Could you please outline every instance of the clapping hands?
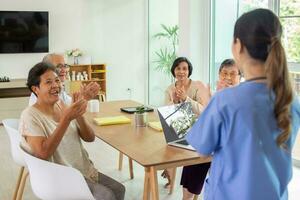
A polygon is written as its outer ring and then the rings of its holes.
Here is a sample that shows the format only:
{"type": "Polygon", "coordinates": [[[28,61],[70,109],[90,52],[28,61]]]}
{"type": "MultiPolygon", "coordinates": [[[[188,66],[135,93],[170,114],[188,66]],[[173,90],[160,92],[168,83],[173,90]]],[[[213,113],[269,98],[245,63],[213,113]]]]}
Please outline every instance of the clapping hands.
{"type": "Polygon", "coordinates": [[[187,96],[187,94],[185,90],[184,86],[176,86],[175,93],[174,91],[173,98],[175,103],[185,102],[184,101],[186,100],[187,96]]]}
{"type": "Polygon", "coordinates": [[[74,92],[72,96],[72,104],[64,110],[64,117],[69,121],[71,121],[81,116],[86,112],[87,106],[87,100],[83,98],[82,94],[79,92],[74,92]]]}
{"type": "Polygon", "coordinates": [[[88,101],[94,98],[99,92],[100,87],[98,83],[94,82],[90,82],[90,83],[86,85],[87,84],[82,84],[80,90],[80,92],[83,98],[88,101]]]}
{"type": "Polygon", "coordinates": [[[232,83],[225,80],[220,80],[217,82],[217,86],[216,90],[218,91],[228,87],[232,87],[233,86],[232,83]]]}

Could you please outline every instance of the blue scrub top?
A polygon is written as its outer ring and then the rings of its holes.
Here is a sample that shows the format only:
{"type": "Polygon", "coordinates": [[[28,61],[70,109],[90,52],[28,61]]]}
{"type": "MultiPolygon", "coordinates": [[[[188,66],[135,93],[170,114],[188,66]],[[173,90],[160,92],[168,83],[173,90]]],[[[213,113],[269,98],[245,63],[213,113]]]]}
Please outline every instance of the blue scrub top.
{"type": "Polygon", "coordinates": [[[251,82],[245,82],[233,88],[228,88],[215,94],[207,107],[193,126],[186,137],[187,141],[202,155],[213,155],[213,159],[209,177],[206,181],[204,196],[204,200],[283,200],[288,199],[287,186],[292,176],[292,167],[291,150],[297,134],[300,122],[300,108],[299,99],[295,98],[291,106],[292,126],[292,131],[291,136],[286,143],[288,150],[281,148],[276,144],[276,139],[280,133],[274,114],[274,104],[268,88],[265,83],[251,82]]]}

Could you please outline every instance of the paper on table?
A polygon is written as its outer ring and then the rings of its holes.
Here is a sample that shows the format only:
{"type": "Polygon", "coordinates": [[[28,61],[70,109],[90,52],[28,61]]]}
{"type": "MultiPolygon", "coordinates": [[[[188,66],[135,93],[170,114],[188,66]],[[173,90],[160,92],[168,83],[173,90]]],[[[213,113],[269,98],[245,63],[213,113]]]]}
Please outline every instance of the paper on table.
{"type": "Polygon", "coordinates": [[[122,124],[131,123],[131,120],[128,118],[124,116],[120,115],[120,116],[104,117],[98,118],[94,118],[94,122],[98,125],[102,126],[107,125],[122,124]]]}
{"type": "Polygon", "coordinates": [[[161,132],[162,131],[162,127],[160,122],[158,121],[151,121],[153,122],[149,122],[148,125],[150,127],[156,130],[161,132]]]}

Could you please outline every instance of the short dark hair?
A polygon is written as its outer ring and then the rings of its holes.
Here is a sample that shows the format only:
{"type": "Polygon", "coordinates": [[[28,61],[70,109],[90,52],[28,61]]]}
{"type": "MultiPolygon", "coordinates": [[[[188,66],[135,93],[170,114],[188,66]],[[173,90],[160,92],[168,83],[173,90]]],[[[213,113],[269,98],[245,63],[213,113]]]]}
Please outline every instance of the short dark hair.
{"type": "Polygon", "coordinates": [[[221,72],[223,68],[230,67],[234,65],[235,65],[235,61],[232,59],[225,59],[221,64],[219,68],[219,74],[221,72]]]}
{"type": "Polygon", "coordinates": [[[171,72],[174,78],[175,76],[175,68],[182,62],[186,62],[188,64],[188,68],[189,72],[188,76],[189,78],[192,73],[193,67],[190,61],[185,57],[179,57],[175,59],[173,63],[171,68],[171,72]]]}
{"type": "Polygon", "coordinates": [[[52,64],[44,62],[39,62],[41,63],[38,63],[31,68],[28,74],[27,82],[26,84],[30,91],[34,93],[31,87],[34,86],[39,86],[40,82],[40,76],[44,74],[46,71],[50,70],[54,72],[55,72],[55,68],[52,64]]]}

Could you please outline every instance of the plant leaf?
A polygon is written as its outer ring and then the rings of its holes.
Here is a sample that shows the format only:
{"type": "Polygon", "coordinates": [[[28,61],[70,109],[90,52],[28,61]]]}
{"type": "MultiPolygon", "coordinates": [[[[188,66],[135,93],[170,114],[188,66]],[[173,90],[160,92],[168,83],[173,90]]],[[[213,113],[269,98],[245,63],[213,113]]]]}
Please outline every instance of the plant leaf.
{"type": "Polygon", "coordinates": [[[154,35],[154,38],[161,39],[166,39],[167,43],[167,45],[163,47],[162,47],[157,51],[155,51],[155,56],[156,54],[157,59],[152,62],[156,63],[155,69],[162,72],[168,74],[171,78],[171,67],[173,63],[176,58],[176,51],[178,44],[178,32],[179,28],[178,25],[172,26],[169,27],[161,23],[162,31],[154,35]]]}

